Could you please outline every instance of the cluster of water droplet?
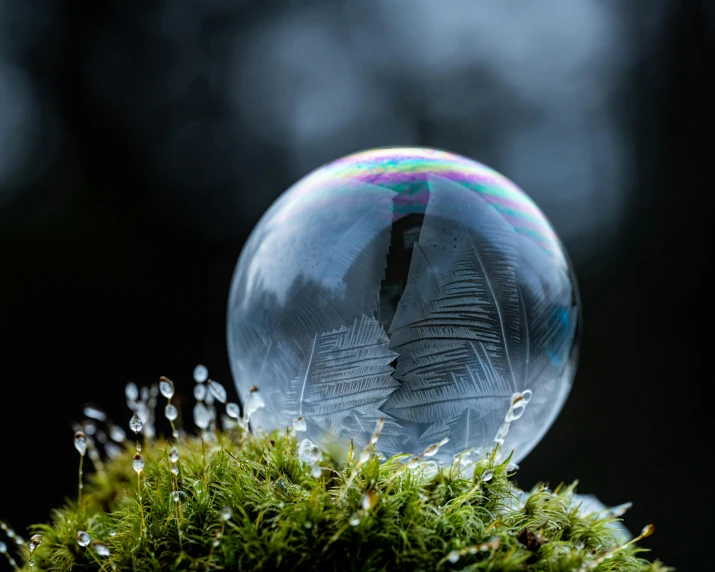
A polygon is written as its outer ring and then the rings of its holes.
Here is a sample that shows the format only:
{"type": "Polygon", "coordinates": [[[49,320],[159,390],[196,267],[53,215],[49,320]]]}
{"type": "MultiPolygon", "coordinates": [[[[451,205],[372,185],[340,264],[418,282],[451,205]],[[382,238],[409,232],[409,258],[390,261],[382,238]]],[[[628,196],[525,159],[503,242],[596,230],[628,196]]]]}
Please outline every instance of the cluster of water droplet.
{"type": "MultiPolygon", "coordinates": [[[[144,524],[143,507],[141,500],[141,481],[145,466],[145,460],[142,454],[142,439],[152,439],[156,436],[155,417],[158,395],[167,399],[163,414],[170,423],[175,444],[168,451],[171,472],[173,476],[172,499],[177,506],[188,497],[178,486],[180,454],[178,446],[187,433],[176,425],[180,418],[180,410],[172,401],[176,392],[174,383],[166,377],[161,377],[158,384],[140,388],[133,382],[126,383],[125,392],[126,402],[132,414],[127,425],[135,438],[135,452],[132,458],[132,468],[137,475],[137,491],[144,524]]],[[[221,420],[224,430],[239,428],[247,430],[251,415],[266,405],[257,387],[252,388],[241,415],[241,409],[237,403],[227,401],[227,391],[221,383],[209,378],[209,372],[205,366],[197,365],[193,373],[194,385],[193,395],[196,401],[193,408],[193,421],[206,442],[216,441],[217,403],[225,405],[225,412],[221,420]]],[[[96,471],[100,473],[104,471],[102,452],[109,459],[118,458],[127,444],[127,435],[120,425],[114,423],[101,408],[95,405],[86,405],[83,410],[86,419],[73,425],[74,432],[73,445],[80,457],[78,480],[78,502],[82,504],[83,476],[83,465],[85,456],[89,457],[96,471]]],[[[88,549],[93,558],[110,556],[111,552],[106,543],[100,540],[92,540],[88,531],[76,530],[76,541],[80,547],[88,549]]],[[[5,523],[0,521],[0,530],[19,547],[25,544],[24,539],[5,523]]],[[[31,537],[27,547],[29,555],[28,563],[31,568],[34,564],[33,555],[42,542],[42,535],[36,534],[31,537]]],[[[226,523],[232,516],[231,507],[224,507],[220,514],[222,526],[213,544],[218,547],[226,523]]],[[[0,541],[0,554],[4,554],[11,566],[18,569],[17,561],[9,554],[7,543],[0,541]]],[[[322,454],[314,445],[310,454],[318,459],[315,464],[322,459],[322,454]]],[[[199,494],[203,489],[202,482],[196,481],[193,486],[199,494]]],[[[306,430],[299,420],[294,427],[296,431],[306,430]]],[[[319,476],[320,468],[313,467],[313,474],[319,476]]],[[[116,532],[111,530],[108,537],[116,536],[116,532]]]]}
{"type": "MultiPolygon", "coordinates": [[[[5,533],[8,540],[15,544],[18,549],[25,543],[24,539],[10,526],[6,523],[0,520],[0,530],[5,533]]],[[[8,545],[4,542],[0,540],[0,554],[3,554],[14,569],[19,569],[16,561],[10,553],[8,545]]]]}
{"type": "Polygon", "coordinates": [[[317,479],[322,475],[322,469],[319,464],[323,458],[322,453],[316,444],[307,439],[303,439],[299,444],[298,451],[299,460],[311,466],[311,475],[317,479]]]}

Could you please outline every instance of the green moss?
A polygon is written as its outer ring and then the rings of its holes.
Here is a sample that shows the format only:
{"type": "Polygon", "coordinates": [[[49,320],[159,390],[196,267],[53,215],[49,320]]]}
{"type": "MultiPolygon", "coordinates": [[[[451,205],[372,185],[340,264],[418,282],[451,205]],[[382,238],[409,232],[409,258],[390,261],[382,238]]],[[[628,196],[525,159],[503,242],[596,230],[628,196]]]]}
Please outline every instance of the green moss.
{"type": "Polygon", "coordinates": [[[510,484],[506,463],[497,464],[489,457],[467,468],[455,465],[437,472],[415,463],[405,471],[406,456],[380,460],[373,454],[361,465],[355,453],[344,466],[322,460],[322,476],[314,479],[309,465],[299,460],[296,441],[286,434],[256,437],[236,431],[218,434],[212,444],[193,438],[179,444],[178,478],[170,471],[169,443],[145,442],[142,452],[146,464],[141,476],[141,506],[137,489],[138,477],[132,468],[133,445],[88,480],[80,507],[75,500],[52,512],[50,523],[32,527],[44,537],[34,554],[34,570],[82,571],[101,568],[105,570],[362,570],[429,570],[562,571],[584,570],[663,571],[668,568],[638,557],[641,550],[635,543],[624,545],[611,519],[582,515],[573,501],[573,487],[559,487],[554,493],[539,487],[523,502],[524,495],[510,484]],[[79,530],[87,531],[93,543],[85,549],[76,542],[79,530]],[[96,542],[102,543],[111,551],[109,557],[98,554],[96,542]],[[230,520],[221,519],[224,506],[232,509],[230,520]],[[174,501],[178,485],[180,501],[174,501]]]}

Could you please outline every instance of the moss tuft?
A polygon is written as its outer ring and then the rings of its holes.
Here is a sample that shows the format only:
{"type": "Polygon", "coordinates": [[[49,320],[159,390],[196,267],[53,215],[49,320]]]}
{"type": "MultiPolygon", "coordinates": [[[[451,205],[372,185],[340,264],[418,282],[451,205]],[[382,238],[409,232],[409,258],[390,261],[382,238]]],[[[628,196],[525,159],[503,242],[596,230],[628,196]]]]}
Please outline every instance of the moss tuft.
{"type": "Polygon", "coordinates": [[[320,462],[321,476],[299,457],[296,440],[287,433],[256,437],[234,430],[183,440],[178,446],[178,476],[171,472],[170,444],[156,440],[143,444],[144,468],[138,476],[131,464],[136,451],[131,446],[88,479],[79,505],[75,499],[52,512],[50,523],[33,526],[33,532],[44,536],[34,555],[34,570],[80,571],[85,570],[305,570],[374,571],[381,570],[606,571],[664,571],[670,569],[639,557],[642,550],[635,542],[625,543],[613,517],[583,514],[574,497],[574,487],[560,487],[552,492],[541,486],[526,494],[511,485],[507,462],[497,464],[493,455],[466,466],[464,461],[438,471],[434,463],[414,463],[405,470],[409,456],[380,459],[372,452],[368,458],[351,454],[344,466],[327,459],[320,462]],[[78,531],[85,531],[91,539],[89,546],[81,547],[77,540],[78,531]]]}

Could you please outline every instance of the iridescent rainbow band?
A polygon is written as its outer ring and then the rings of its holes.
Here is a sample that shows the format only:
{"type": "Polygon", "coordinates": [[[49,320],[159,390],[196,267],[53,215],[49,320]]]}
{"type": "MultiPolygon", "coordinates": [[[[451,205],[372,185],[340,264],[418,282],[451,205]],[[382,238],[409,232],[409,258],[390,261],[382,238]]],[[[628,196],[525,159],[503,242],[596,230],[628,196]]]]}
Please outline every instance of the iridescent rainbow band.
{"type": "MultiPolygon", "coordinates": [[[[396,210],[405,214],[425,211],[429,196],[425,183],[431,175],[443,177],[481,194],[518,232],[528,237],[549,253],[561,264],[566,265],[560,246],[560,241],[547,220],[532,200],[517,186],[498,172],[482,164],[462,156],[439,150],[415,147],[399,148],[381,148],[360,152],[341,158],[314,171],[297,184],[293,213],[298,216],[300,210],[305,209],[314,212],[318,208],[336,207],[335,202],[340,200],[341,191],[350,192],[348,184],[342,190],[336,181],[358,181],[389,189],[399,194],[394,201],[396,210]]],[[[290,224],[289,220],[283,219],[282,224],[290,224]]]]}
{"type": "Polygon", "coordinates": [[[403,148],[382,148],[365,151],[346,156],[326,166],[326,176],[333,178],[352,178],[391,189],[409,195],[413,203],[422,204],[421,197],[415,196],[415,189],[425,188],[415,183],[425,182],[429,175],[436,175],[456,182],[481,194],[519,232],[528,236],[563,262],[559,246],[559,240],[549,223],[533,201],[516,185],[498,172],[482,164],[462,156],[439,150],[415,147],[403,148]]]}

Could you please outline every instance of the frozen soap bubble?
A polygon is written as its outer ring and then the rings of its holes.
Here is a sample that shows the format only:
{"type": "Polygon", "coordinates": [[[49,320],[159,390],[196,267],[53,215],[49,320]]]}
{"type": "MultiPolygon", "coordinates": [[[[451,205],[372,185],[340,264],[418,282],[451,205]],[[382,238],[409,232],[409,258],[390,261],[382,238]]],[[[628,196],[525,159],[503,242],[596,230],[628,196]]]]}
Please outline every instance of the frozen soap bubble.
{"type": "Polygon", "coordinates": [[[240,397],[245,404],[255,383],[266,405],[251,414],[251,424],[264,430],[285,429],[300,417],[305,421],[307,438],[332,451],[347,451],[351,438],[359,448],[368,442],[381,416],[385,421],[376,448],[384,454],[420,453],[434,444],[444,442],[435,458],[444,463],[466,448],[486,452],[503,440],[502,455],[514,450],[517,463],[538,443],[561,409],[571,387],[576,360],[580,314],[576,282],[562,244],[537,206],[512,182],[486,166],[455,154],[424,148],[386,148],[350,155],[315,170],[286,191],[263,216],[241,253],[231,285],[227,330],[232,370],[240,397]]]}

